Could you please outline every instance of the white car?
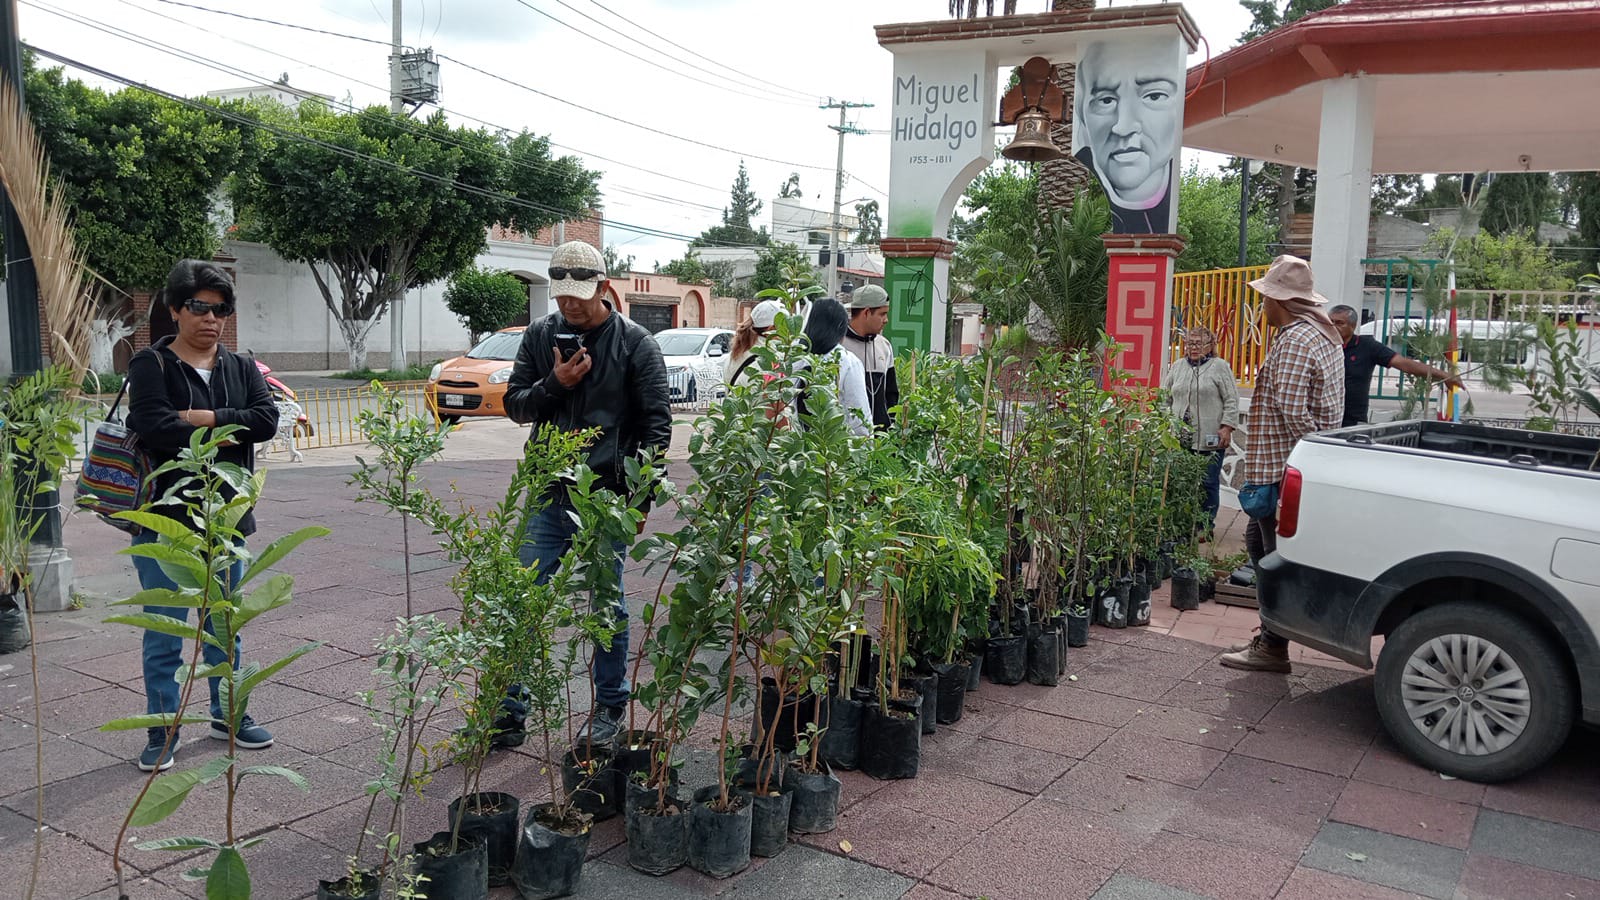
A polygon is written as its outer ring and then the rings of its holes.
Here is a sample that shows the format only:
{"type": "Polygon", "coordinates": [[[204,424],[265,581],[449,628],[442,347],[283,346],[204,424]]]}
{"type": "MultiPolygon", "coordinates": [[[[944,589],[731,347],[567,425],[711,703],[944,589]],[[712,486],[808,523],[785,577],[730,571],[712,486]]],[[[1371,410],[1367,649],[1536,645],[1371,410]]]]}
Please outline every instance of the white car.
{"type": "Polygon", "coordinates": [[[1393,740],[1415,760],[1447,775],[1483,782],[1504,781],[1536,768],[1562,747],[1575,723],[1600,724],[1600,439],[1433,421],[1408,421],[1333,430],[1301,439],[1288,460],[1277,519],[1278,549],[1260,563],[1258,590],[1262,619],[1275,633],[1370,669],[1372,637],[1386,635],[1373,680],[1377,711],[1393,740]]]}
{"type": "Polygon", "coordinates": [[[662,351],[667,369],[670,399],[676,403],[694,403],[702,396],[719,396],[726,390],[723,381],[724,370],[733,335],[732,330],[713,328],[676,328],[658,332],[655,337],[662,351]]]}

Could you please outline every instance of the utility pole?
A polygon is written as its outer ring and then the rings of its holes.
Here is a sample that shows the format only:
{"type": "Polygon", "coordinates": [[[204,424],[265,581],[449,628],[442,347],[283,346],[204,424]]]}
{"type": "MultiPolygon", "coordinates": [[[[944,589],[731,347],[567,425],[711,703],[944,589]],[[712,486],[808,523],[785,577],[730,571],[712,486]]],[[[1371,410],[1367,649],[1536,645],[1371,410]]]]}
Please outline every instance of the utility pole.
{"type": "Polygon", "coordinates": [[[848,110],[856,108],[870,108],[874,104],[837,101],[831,99],[818,108],[839,110],[839,124],[827,126],[838,133],[838,144],[836,166],[835,188],[829,242],[828,277],[828,297],[836,297],[839,288],[838,269],[838,254],[840,219],[840,209],[842,201],[844,171],[843,166],[845,136],[851,134],[865,134],[866,132],[847,123],[846,118],[848,110]]]}
{"type": "MultiPolygon", "coordinates": [[[[403,0],[392,0],[391,31],[391,54],[389,58],[390,108],[392,114],[398,116],[405,114],[402,79],[401,59],[402,53],[402,22],[403,0]]],[[[398,371],[406,368],[408,364],[404,341],[404,311],[406,291],[403,284],[400,291],[391,302],[389,312],[391,324],[390,329],[390,369],[398,371]]]]}

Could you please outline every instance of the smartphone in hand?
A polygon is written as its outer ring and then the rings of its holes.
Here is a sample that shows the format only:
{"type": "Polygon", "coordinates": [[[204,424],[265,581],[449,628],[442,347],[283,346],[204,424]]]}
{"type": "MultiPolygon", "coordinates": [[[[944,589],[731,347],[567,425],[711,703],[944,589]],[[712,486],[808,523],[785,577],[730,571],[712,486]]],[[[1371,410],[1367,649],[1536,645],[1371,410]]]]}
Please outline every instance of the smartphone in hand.
{"type": "Polygon", "coordinates": [[[554,335],[556,347],[560,350],[560,357],[558,361],[570,359],[583,347],[582,335],[574,333],[558,333],[554,335]]]}

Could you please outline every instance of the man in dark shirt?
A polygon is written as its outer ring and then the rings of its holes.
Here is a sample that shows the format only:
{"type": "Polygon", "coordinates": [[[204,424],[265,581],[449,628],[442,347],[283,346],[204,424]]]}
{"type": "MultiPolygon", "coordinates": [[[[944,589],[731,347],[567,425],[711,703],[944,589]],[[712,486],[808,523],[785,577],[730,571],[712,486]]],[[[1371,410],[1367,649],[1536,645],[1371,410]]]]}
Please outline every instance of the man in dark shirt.
{"type": "Polygon", "coordinates": [[[1441,381],[1454,388],[1463,388],[1460,378],[1422,362],[1399,355],[1395,350],[1367,335],[1356,335],[1359,317],[1355,309],[1345,304],[1329,309],[1329,317],[1345,342],[1343,349],[1345,380],[1344,413],[1341,428],[1366,423],[1368,416],[1371,375],[1376,367],[1392,368],[1410,375],[1441,381]]]}

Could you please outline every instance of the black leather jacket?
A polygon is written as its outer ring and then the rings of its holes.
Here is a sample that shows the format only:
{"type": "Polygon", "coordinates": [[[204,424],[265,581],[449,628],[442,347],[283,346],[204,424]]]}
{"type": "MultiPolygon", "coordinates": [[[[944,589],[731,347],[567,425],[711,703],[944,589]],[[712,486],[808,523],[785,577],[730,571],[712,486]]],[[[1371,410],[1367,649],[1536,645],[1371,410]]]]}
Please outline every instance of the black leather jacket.
{"type": "Polygon", "coordinates": [[[557,311],[533,323],[524,332],[504,401],[507,416],[518,423],[539,426],[550,422],[567,431],[598,427],[600,434],[590,449],[588,464],[604,487],[622,494],[626,480],[623,460],[647,451],[665,453],[671,441],[672,419],[665,365],[659,346],[647,330],[614,310],[604,323],[581,335],[593,359],[592,368],[574,389],[566,389],[553,374],[555,334],[576,332],[557,311]]]}
{"type": "MultiPolygon", "coordinates": [[[[218,426],[235,425],[244,427],[235,444],[220,448],[216,459],[254,471],[255,447],[275,437],[280,413],[254,360],[236,355],[220,344],[209,384],[169,348],[173,338],[166,337],[131,356],[127,376],[129,411],[126,424],[138,436],[154,467],[177,458],[197,429],[181,420],[183,410],[214,410],[218,426]]],[[[152,498],[160,498],[183,476],[179,473],[166,473],[152,487],[152,498]]],[[[251,535],[256,528],[252,510],[241,519],[238,530],[244,535],[251,535]]],[[[155,509],[164,515],[187,523],[186,513],[177,508],[163,505],[155,509]]]]}

